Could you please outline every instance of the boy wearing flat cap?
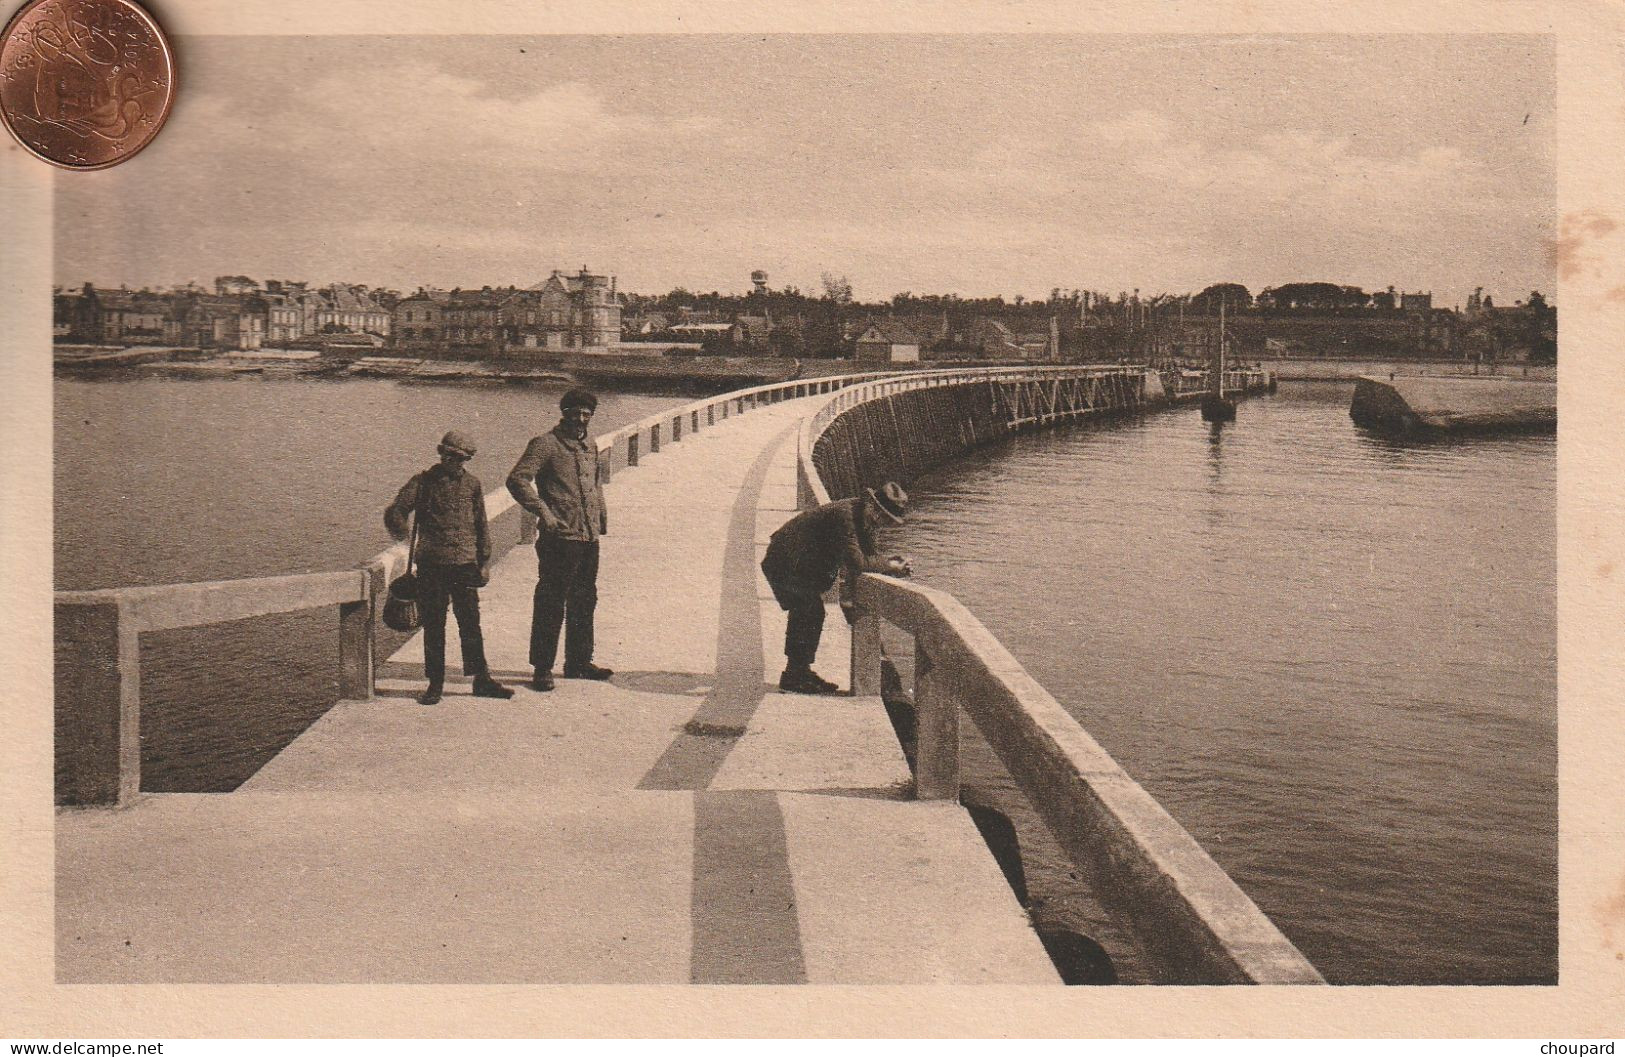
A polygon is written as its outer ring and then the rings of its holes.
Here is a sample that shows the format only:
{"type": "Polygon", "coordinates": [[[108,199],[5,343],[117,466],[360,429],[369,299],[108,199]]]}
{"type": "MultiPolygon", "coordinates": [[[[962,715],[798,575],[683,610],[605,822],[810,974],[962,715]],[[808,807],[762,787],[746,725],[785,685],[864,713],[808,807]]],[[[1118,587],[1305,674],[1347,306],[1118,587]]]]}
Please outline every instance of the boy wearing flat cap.
{"type": "Polygon", "coordinates": [[[440,462],[409,479],[385,513],[385,525],[396,540],[407,538],[409,516],[415,514],[417,531],[416,554],[417,598],[424,637],[426,691],[417,699],[424,705],[437,704],[442,698],[445,672],[445,638],[448,603],[455,612],[461,642],[463,671],[474,676],[473,696],[504,699],[513,697],[513,691],[496,682],[489,674],[480,621],[478,589],[488,584],[491,553],[484,494],[479,480],[464,467],[476,452],[475,446],[461,431],[446,432],[438,448],[440,462]]]}
{"type": "Polygon", "coordinates": [[[534,593],[530,659],[534,672],[531,688],[543,692],[554,689],[553,671],[562,625],[565,640],[563,676],[570,679],[607,680],[613,671],[593,663],[596,586],[599,564],[599,537],[608,531],[596,445],[588,439],[588,429],[598,399],[587,389],[571,388],[560,399],[561,419],[553,430],[532,440],[506,480],[509,491],[523,508],[538,518],[538,582],[534,593]]]}
{"type": "Polygon", "coordinates": [[[779,528],[772,536],[761,567],[779,605],[788,613],[785,646],[787,665],[779,681],[781,691],[825,695],[838,687],[819,676],[811,667],[820,642],[825,612],[823,597],[844,570],[850,582],[865,571],[906,578],[911,569],[903,557],[881,558],[876,555],[872,528],[879,523],[901,524],[908,500],[903,488],[889,481],[879,489],[866,489],[863,496],[830,503],[802,512],[779,528]]]}

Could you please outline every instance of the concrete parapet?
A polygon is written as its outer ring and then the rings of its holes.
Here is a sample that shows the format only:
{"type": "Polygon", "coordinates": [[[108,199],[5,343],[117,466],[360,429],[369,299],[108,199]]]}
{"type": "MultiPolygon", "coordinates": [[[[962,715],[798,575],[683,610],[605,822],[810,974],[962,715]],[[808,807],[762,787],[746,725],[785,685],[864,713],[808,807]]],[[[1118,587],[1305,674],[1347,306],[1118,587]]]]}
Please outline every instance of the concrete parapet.
{"type": "Polygon", "coordinates": [[[56,803],[67,805],[128,804],[140,791],[141,633],[232,621],[283,612],[337,605],[340,609],[340,683],[353,683],[359,671],[370,672],[370,662],[351,651],[372,648],[364,625],[370,606],[371,575],[358,570],[231,581],[57,593],[54,606],[56,803]]]}
{"type": "MultiPolygon", "coordinates": [[[[915,637],[916,787],[919,798],[956,798],[959,791],[959,712],[966,712],[1103,903],[1130,925],[1169,983],[1324,983],[1320,974],[1205,851],[1024,669],[1000,642],[958,601],[939,591],[879,576],[864,575],[854,593],[851,685],[855,693],[877,693],[880,681],[882,620],[915,637]]],[[[858,493],[887,479],[906,480],[937,461],[1018,430],[1144,407],[1150,392],[1171,400],[1156,373],[1134,368],[1046,373],[969,372],[960,378],[866,383],[843,391],[803,422],[798,451],[798,496],[803,507],[858,493]]],[[[1255,371],[1238,377],[1237,390],[1268,388],[1269,375],[1255,371]]]]}
{"type": "MultiPolygon", "coordinates": [[[[914,636],[916,648],[914,704],[918,714],[917,779],[921,797],[958,795],[958,711],[967,713],[1104,904],[1132,925],[1144,946],[1160,963],[1167,983],[1321,983],[1320,975],[1197,843],[1085,730],[962,604],[942,591],[868,574],[859,583],[855,598],[862,621],[885,621],[914,636]]],[[[879,672],[879,647],[860,645],[854,635],[854,686],[861,670],[879,672]]]]}
{"type": "Polygon", "coordinates": [[[137,633],[117,599],[82,605],[57,603],[54,608],[55,678],[55,799],[58,804],[116,804],[129,802],[139,791],[140,769],[139,736],[139,661],[137,633]]]}

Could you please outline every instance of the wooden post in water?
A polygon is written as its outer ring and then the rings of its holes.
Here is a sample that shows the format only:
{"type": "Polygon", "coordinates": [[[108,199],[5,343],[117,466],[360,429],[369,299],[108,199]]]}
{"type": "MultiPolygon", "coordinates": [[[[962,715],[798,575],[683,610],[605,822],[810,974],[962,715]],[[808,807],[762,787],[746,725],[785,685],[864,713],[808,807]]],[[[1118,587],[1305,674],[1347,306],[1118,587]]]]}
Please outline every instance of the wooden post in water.
{"type": "Polygon", "coordinates": [[[1209,390],[1202,400],[1201,413],[1203,421],[1214,423],[1234,421],[1236,414],[1236,403],[1224,394],[1226,300],[1222,299],[1219,336],[1209,367],[1209,390]]]}

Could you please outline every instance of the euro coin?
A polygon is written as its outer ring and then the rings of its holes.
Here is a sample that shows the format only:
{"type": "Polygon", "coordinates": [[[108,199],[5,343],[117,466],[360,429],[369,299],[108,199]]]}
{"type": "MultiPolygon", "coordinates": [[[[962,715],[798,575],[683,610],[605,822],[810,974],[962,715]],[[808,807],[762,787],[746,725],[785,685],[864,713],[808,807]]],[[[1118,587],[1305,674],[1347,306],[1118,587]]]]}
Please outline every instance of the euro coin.
{"type": "Polygon", "coordinates": [[[32,0],[11,19],[0,42],[0,119],[26,150],[54,165],[73,170],[99,170],[127,161],[151,142],[169,115],[175,92],[174,58],[168,40],[152,17],[132,0],[32,0]]]}

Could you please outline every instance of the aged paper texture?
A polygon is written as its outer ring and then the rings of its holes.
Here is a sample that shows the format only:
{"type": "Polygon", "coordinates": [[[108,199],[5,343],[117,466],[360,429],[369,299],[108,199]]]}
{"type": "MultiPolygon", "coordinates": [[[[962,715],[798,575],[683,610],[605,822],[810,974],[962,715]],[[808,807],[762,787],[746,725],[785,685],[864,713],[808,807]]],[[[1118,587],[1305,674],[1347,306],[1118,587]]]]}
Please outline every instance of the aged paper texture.
{"type": "MultiPolygon", "coordinates": [[[[5,502],[0,503],[0,657],[7,736],[0,776],[0,1032],[13,1038],[878,1036],[891,1037],[1395,1036],[1568,1038],[1606,1036],[1625,1022],[1625,715],[1620,711],[1625,562],[1617,422],[1625,403],[1625,46],[1625,8],[1607,0],[1537,3],[1198,4],[993,2],[801,5],[651,2],[601,6],[505,2],[168,0],[148,5],[177,45],[179,97],[167,126],[146,154],[108,173],[55,173],[7,140],[0,148],[0,422],[5,502]],[[352,279],[406,287],[417,264],[431,283],[507,273],[518,231],[545,240],[534,268],[585,265],[631,275],[636,254],[667,261],[694,230],[733,244],[741,276],[760,259],[789,260],[808,289],[817,275],[784,246],[813,247],[873,299],[907,289],[985,291],[981,273],[955,256],[981,233],[1016,289],[1069,282],[1071,261],[1093,257],[1123,285],[1195,291],[1245,260],[1251,232],[1206,232],[1201,166],[1230,184],[1334,168],[1351,151],[1335,102],[1293,94],[1305,68],[1193,72],[1239,101],[1261,91],[1290,110],[1276,155],[1182,149],[1176,132],[1150,118],[1169,85],[1130,75],[1091,108],[1110,134],[1100,152],[1160,152],[1161,179],[1189,178],[1191,218],[1162,217],[1060,246],[1044,241],[1045,217],[1010,191],[1009,171],[1029,171],[1026,157],[989,151],[979,162],[1000,174],[981,200],[962,171],[942,193],[991,204],[953,234],[922,210],[911,246],[871,222],[916,199],[888,199],[885,144],[830,162],[875,170],[873,201],[851,202],[809,176],[800,213],[775,220],[742,173],[738,203],[698,201],[679,184],[706,167],[707,143],[760,136],[773,149],[817,152],[816,134],[797,137],[781,107],[799,88],[666,123],[605,98],[589,73],[528,95],[510,63],[492,74],[501,106],[473,80],[486,39],[506,47],[564,37],[577,72],[595,60],[634,65],[628,97],[644,102],[665,92],[727,95],[731,75],[720,48],[712,80],[661,62],[670,41],[736,34],[864,69],[866,87],[902,114],[940,86],[917,64],[889,66],[886,35],[930,35],[970,87],[1034,145],[1067,142],[1076,130],[1054,124],[1050,99],[1023,97],[1019,42],[1079,42],[1078,56],[1186,34],[1197,40],[1256,38],[1328,69],[1398,48],[1499,55],[1500,40],[1555,58],[1555,93],[1530,185],[1555,191],[1549,212],[1497,217],[1495,201],[1476,202],[1483,229],[1446,245],[1408,192],[1459,172],[1463,199],[1504,184],[1449,149],[1403,151],[1323,194],[1344,213],[1369,209],[1360,245],[1322,247],[1302,216],[1287,243],[1305,271],[1326,273],[1335,255],[1410,240],[1415,261],[1526,260],[1498,271],[1509,296],[1552,281],[1560,313],[1558,484],[1558,983],[1514,986],[1201,987],[504,985],[132,984],[58,984],[53,831],[53,463],[52,288],[63,251],[85,272],[157,284],[213,277],[213,241],[237,235],[266,261],[347,261],[308,248],[329,240],[368,240],[388,266],[352,279]],[[607,154],[640,141],[694,146],[668,184],[640,177],[693,215],[667,236],[658,201],[643,216],[618,218],[616,250],[592,245],[593,180],[614,172],[607,154]],[[148,212],[91,215],[113,202],[193,193],[231,204],[229,217],[188,232],[144,228],[148,212]],[[433,129],[467,159],[467,173],[390,157],[391,129],[433,129]],[[352,193],[345,217],[306,215],[297,205],[324,172],[352,193]],[[395,164],[424,178],[420,200],[403,205],[396,180],[375,200],[365,167],[395,164]],[[513,168],[552,188],[573,163],[595,176],[563,196],[496,179],[509,149],[513,168]],[[1237,256],[1192,279],[1181,223],[1210,248],[1233,240],[1237,256]],[[544,131],[530,156],[478,123],[522,119],[544,131]],[[323,154],[284,184],[243,164],[274,164],[280,150],[323,154]],[[150,181],[165,148],[194,162],[163,186],[150,181]],[[392,62],[393,90],[367,95],[372,62],[392,62]],[[233,77],[252,82],[253,107],[230,109],[242,89],[214,90],[233,77]],[[963,57],[996,37],[984,64],[963,57]]],[[[1031,165],[1031,200],[1056,202],[1064,180],[1053,165],[1031,165]]],[[[649,292],[684,284],[683,272],[651,264],[641,279],[649,292]]],[[[1060,163],[1101,165],[1101,154],[1069,142],[1060,163]]],[[[828,103],[835,121],[862,122],[862,111],[837,97],[828,103]]],[[[921,139],[968,133],[941,122],[922,130],[921,139]]],[[[1232,114],[1237,126],[1256,131],[1272,117],[1232,114]]],[[[1508,85],[1525,85],[1522,71],[1497,68],[1508,85]]]]}

